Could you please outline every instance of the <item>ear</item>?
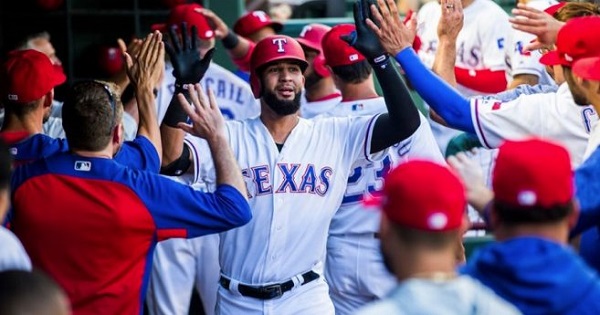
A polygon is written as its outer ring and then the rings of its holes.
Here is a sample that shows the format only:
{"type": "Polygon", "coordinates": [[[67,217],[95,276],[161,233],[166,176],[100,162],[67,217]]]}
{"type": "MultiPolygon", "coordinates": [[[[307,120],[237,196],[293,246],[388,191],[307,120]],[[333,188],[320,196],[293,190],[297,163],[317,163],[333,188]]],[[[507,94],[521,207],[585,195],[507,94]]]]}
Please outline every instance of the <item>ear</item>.
{"type": "Polygon", "coordinates": [[[573,205],[573,211],[569,214],[568,219],[568,224],[569,230],[570,230],[575,227],[578,221],[580,212],[580,206],[578,201],[576,200],[574,200],[572,201],[573,205]]]}
{"type": "Polygon", "coordinates": [[[45,96],[43,106],[45,108],[51,107],[54,97],[54,89],[51,89],[49,92],[44,95],[45,96]]]}
{"type": "Polygon", "coordinates": [[[124,134],[124,128],[122,123],[118,123],[114,128],[113,133],[113,137],[112,142],[113,140],[113,145],[118,145],[122,143],[125,135],[124,134]]]}

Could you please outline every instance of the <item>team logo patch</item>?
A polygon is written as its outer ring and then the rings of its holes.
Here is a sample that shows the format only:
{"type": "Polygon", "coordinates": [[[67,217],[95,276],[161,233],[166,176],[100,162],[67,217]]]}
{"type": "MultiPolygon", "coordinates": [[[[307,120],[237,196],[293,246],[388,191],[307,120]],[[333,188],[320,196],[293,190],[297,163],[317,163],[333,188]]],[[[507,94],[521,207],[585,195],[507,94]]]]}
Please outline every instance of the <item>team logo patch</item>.
{"type": "Polygon", "coordinates": [[[89,161],[76,161],[74,167],[75,170],[78,171],[90,171],[92,167],[92,163],[89,161]]]}
{"type": "Polygon", "coordinates": [[[495,102],[492,106],[492,110],[499,110],[501,107],[502,103],[500,102],[495,102]]]}

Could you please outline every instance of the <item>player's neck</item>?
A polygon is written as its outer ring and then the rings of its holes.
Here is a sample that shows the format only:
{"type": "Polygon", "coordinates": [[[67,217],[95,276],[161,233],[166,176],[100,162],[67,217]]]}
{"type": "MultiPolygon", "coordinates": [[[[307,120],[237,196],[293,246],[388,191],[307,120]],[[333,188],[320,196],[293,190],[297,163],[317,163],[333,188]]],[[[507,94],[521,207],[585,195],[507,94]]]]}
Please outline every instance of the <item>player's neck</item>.
{"type": "Polygon", "coordinates": [[[37,134],[43,132],[43,112],[39,113],[32,112],[31,114],[28,114],[22,117],[18,117],[15,115],[10,113],[6,113],[5,119],[1,129],[3,131],[26,131],[30,134],[37,134]]]}
{"type": "Polygon", "coordinates": [[[293,129],[299,122],[299,117],[298,113],[284,116],[280,116],[274,113],[265,111],[263,110],[260,116],[261,120],[265,126],[269,131],[275,143],[283,144],[293,129]]]}
{"type": "Polygon", "coordinates": [[[311,102],[322,99],[328,96],[337,92],[335,85],[331,77],[327,78],[323,78],[313,85],[310,89],[305,89],[305,95],[307,102],[311,102]]]}
{"type": "Polygon", "coordinates": [[[340,86],[340,90],[342,94],[343,101],[351,101],[369,99],[374,98],[379,96],[376,91],[372,79],[368,79],[364,81],[359,83],[347,83],[340,86]]]}
{"type": "Polygon", "coordinates": [[[440,250],[438,251],[424,251],[418,252],[408,260],[406,254],[403,259],[399,263],[397,267],[396,276],[400,281],[413,278],[417,278],[437,280],[448,280],[456,277],[456,260],[452,250],[440,250]]]}
{"type": "Polygon", "coordinates": [[[112,159],[113,155],[112,153],[114,148],[110,145],[105,148],[105,149],[98,151],[81,150],[77,149],[71,149],[71,153],[79,156],[91,158],[101,158],[112,159]]]}

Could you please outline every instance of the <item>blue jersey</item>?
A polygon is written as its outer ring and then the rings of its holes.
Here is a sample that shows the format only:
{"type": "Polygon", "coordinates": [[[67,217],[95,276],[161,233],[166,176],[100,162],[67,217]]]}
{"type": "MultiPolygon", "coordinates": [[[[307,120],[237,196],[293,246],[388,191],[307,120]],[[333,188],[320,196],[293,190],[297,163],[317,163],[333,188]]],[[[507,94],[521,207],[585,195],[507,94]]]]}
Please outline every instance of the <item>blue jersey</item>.
{"type": "MultiPolygon", "coordinates": [[[[23,131],[16,132],[4,132],[0,133],[0,138],[8,144],[16,166],[42,158],[46,158],[58,153],[69,151],[69,147],[66,139],[50,137],[44,134],[37,134],[31,135],[23,131]]],[[[120,150],[114,157],[116,161],[132,168],[154,172],[158,173],[160,169],[160,159],[156,150],[152,143],[146,137],[138,136],[132,141],[128,141],[124,142],[120,150]]]]}
{"type": "Polygon", "coordinates": [[[204,193],[154,173],[136,170],[122,165],[111,159],[84,157],[67,153],[59,153],[49,158],[40,160],[17,167],[13,175],[11,184],[13,211],[12,229],[22,242],[35,267],[45,271],[65,289],[69,297],[75,314],[94,314],[99,310],[106,314],[141,314],[154,249],[157,242],[174,237],[191,238],[225,231],[245,224],[252,218],[249,206],[243,195],[230,185],[219,185],[214,193],[204,193]]]}

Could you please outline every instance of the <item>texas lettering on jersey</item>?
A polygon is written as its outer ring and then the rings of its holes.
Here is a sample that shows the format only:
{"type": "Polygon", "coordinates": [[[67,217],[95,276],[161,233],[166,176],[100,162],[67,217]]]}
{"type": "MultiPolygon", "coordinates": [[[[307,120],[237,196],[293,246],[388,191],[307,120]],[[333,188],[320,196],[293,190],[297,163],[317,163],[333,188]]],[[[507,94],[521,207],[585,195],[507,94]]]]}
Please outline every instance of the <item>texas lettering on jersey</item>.
{"type": "Polygon", "coordinates": [[[248,191],[248,198],[253,198],[253,196],[268,195],[273,193],[303,193],[316,194],[323,197],[329,189],[333,172],[331,167],[323,167],[319,169],[312,164],[302,165],[304,164],[277,163],[275,170],[271,170],[269,165],[263,165],[247,168],[242,170],[242,174],[246,180],[248,191]],[[283,180],[276,188],[270,180],[275,176],[280,176],[283,180]]]}

